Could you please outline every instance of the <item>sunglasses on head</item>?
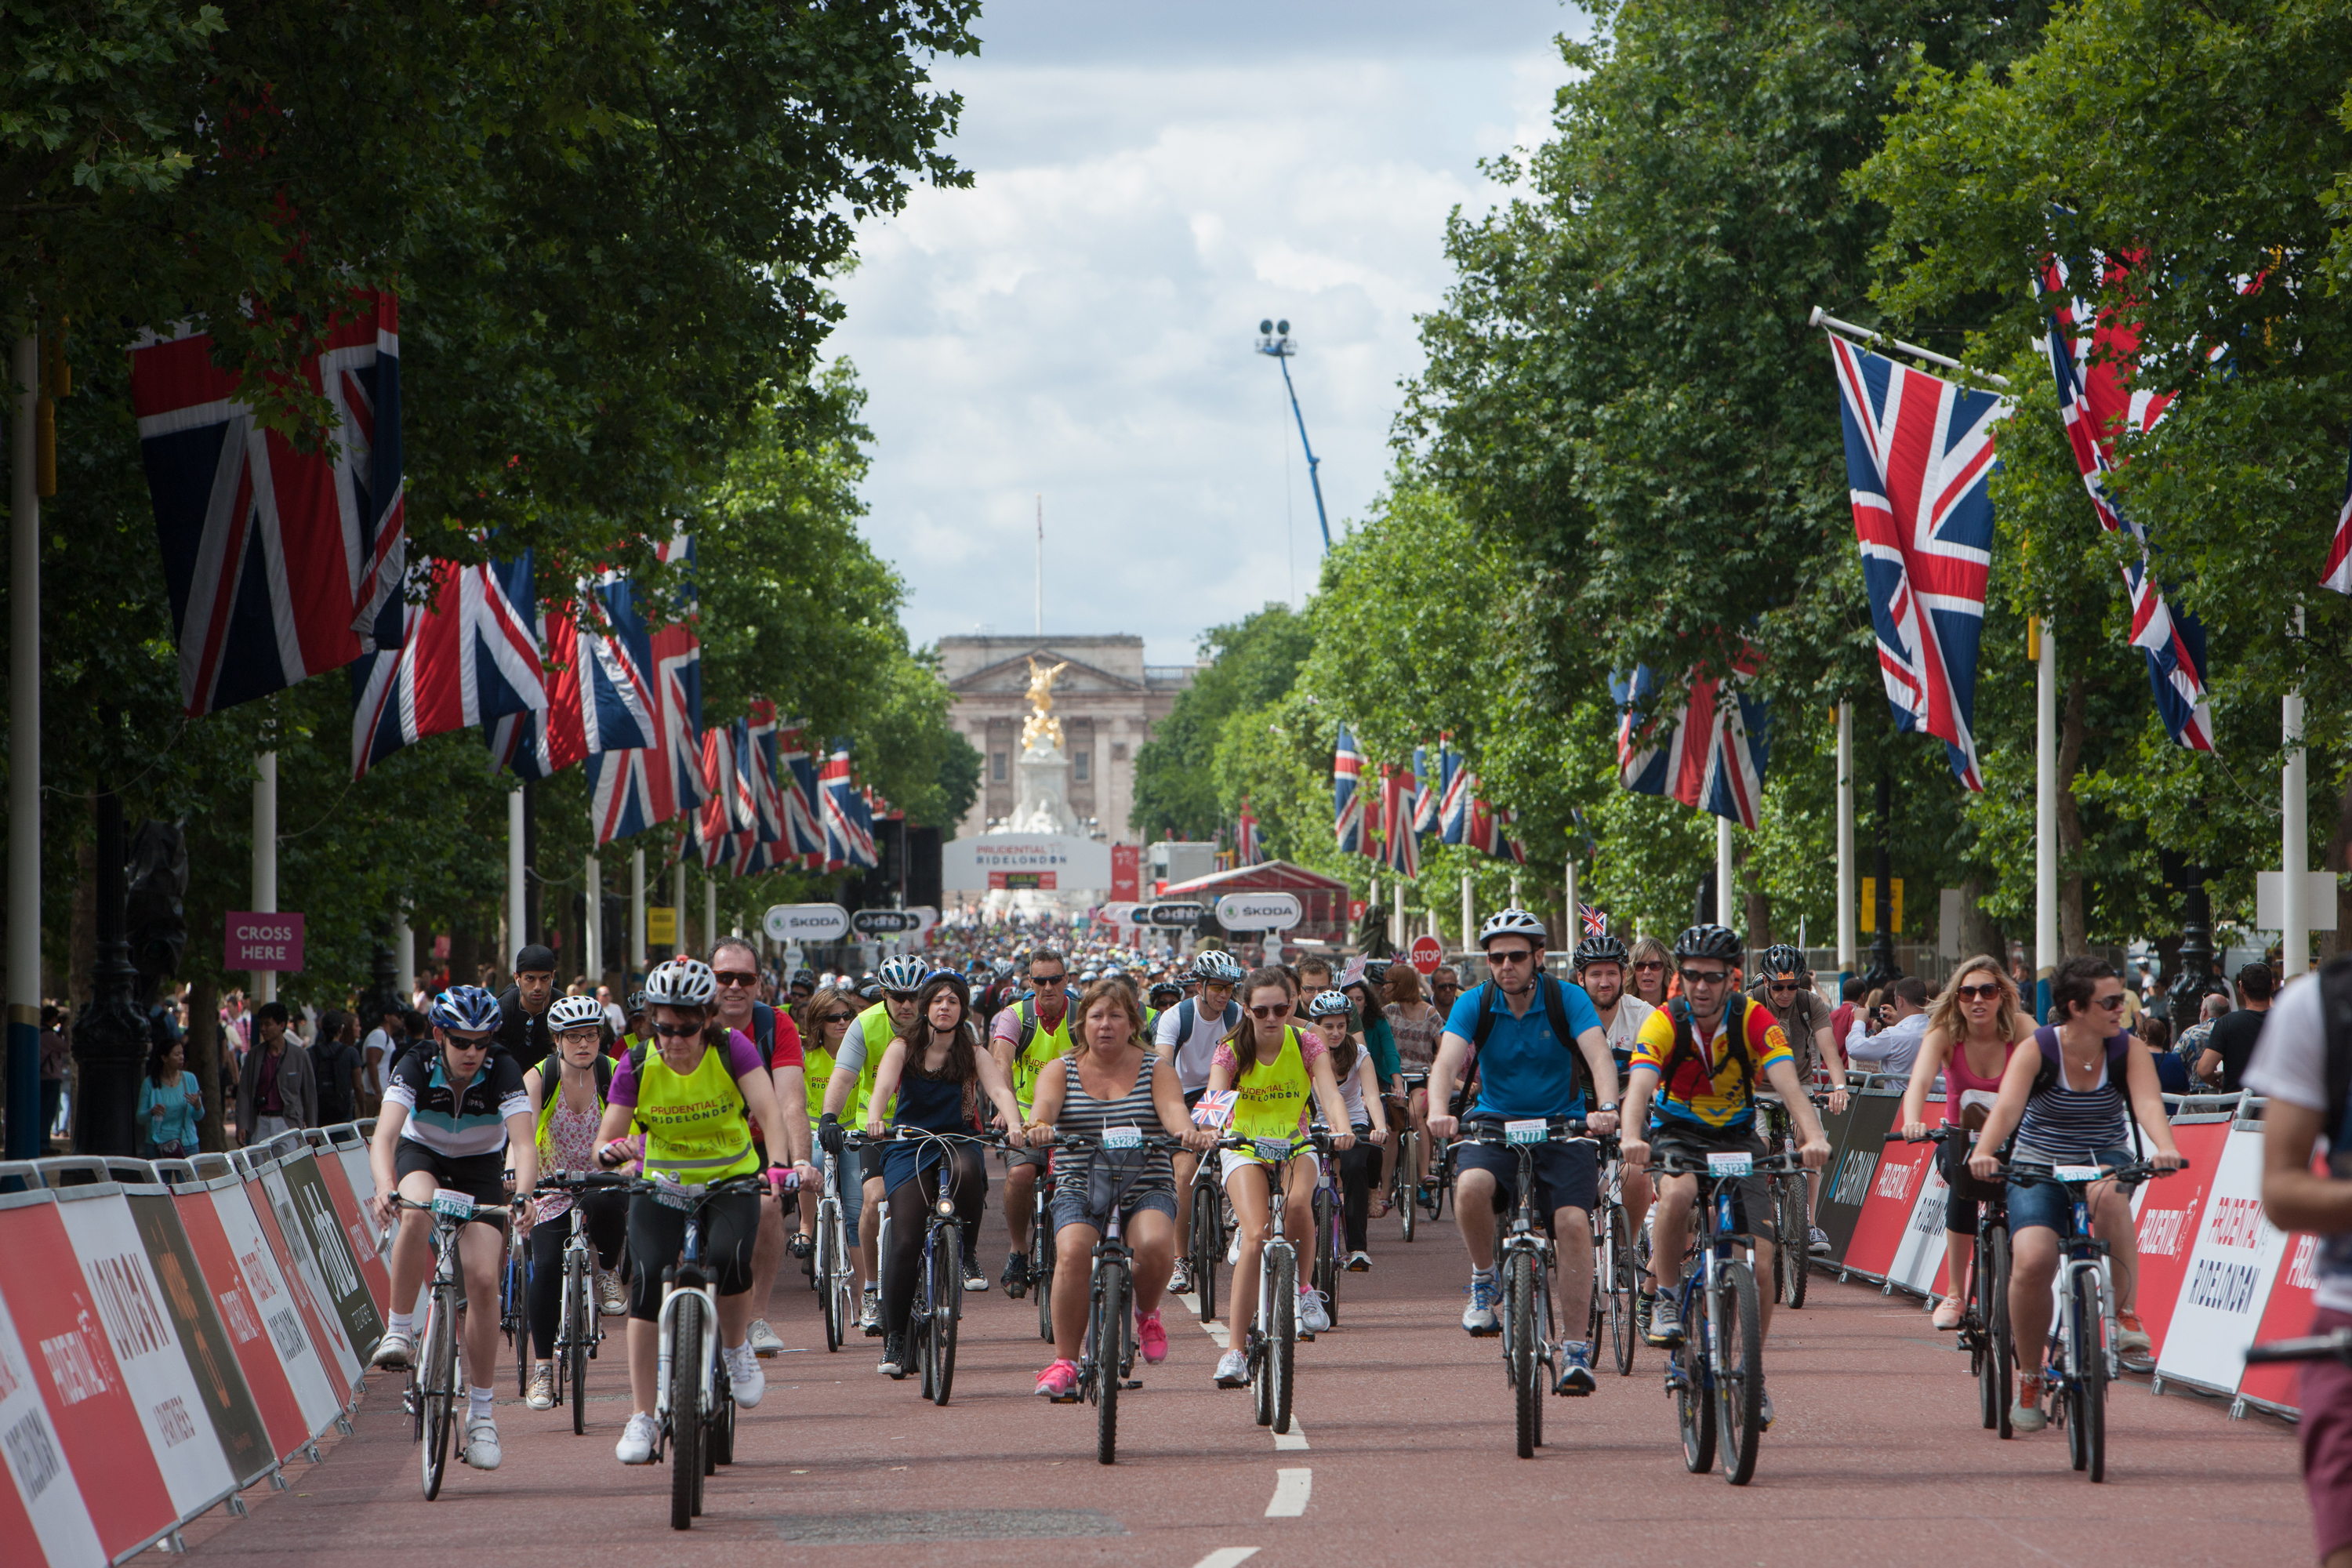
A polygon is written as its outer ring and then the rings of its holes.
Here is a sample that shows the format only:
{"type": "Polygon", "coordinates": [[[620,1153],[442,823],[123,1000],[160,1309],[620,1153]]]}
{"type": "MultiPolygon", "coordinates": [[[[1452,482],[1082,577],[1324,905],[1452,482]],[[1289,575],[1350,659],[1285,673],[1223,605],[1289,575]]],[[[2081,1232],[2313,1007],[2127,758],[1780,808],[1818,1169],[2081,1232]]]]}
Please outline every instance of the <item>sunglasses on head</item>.
{"type": "Polygon", "coordinates": [[[1292,1005],[1287,1002],[1271,1005],[1254,1005],[1249,1009],[1253,1016],[1263,1020],[1281,1017],[1292,1012],[1292,1005]]]}

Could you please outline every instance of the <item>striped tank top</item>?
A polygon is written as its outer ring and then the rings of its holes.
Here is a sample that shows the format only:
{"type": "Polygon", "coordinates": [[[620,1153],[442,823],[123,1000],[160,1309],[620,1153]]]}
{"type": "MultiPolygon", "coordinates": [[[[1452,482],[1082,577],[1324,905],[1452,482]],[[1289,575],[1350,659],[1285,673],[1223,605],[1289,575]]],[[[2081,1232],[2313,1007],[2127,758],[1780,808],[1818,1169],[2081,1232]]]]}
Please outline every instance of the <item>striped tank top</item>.
{"type": "MultiPolygon", "coordinates": [[[[1098,1138],[1106,1128],[1139,1128],[1147,1139],[1165,1133],[1153,1100],[1153,1073],[1160,1057],[1146,1051],[1134,1085],[1126,1093],[1110,1100],[1098,1099],[1084,1089],[1076,1055],[1060,1058],[1066,1079],[1063,1107],[1055,1129],[1058,1132],[1098,1138]]],[[[1174,1190],[1171,1156],[1165,1150],[1149,1149],[1143,1152],[1140,1171],[1129,1183],[1130,1193],[1159,1189],[1174,1190]]],[[[1097,1153],[1056,1151],[1056,1178],[1086,1182],[1097,1153]]]]}
{"type": "Polygon", "coordinates": [[[2092,1088],[2079,1091],[2067,1086],[2065,1070],[2055,1031],[2046,1026],[2036,1032],[2037,1045],[2055,1070],[2055,1079],[2030,1098],[2016,1133],[2016,1159],[2036,1163],[2088,1163],[2102,1151],[2129,1146],[2130,1133],[2125,1097],[2111,1070],[2126,1058],[2116,1049],[2117,1039],[2129,1050],[2129,1036],[2111,1037],[2100,1060],[2097,1079],[2092,1088]]]}

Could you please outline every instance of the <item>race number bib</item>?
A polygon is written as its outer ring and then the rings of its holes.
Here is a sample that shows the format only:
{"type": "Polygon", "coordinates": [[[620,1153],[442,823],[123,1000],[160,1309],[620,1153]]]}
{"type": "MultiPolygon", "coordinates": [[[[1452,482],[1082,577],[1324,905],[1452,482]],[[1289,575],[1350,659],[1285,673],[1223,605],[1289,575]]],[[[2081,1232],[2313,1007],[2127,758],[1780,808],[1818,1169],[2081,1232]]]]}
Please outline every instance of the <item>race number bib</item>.
{"type": "Polygon", "coordinates": [[[1130,1126],[1103,1129],[1101,1136],[1102,1146],[1107,1150],[1132,1151],[1143,1147],[1143,1135],[1140,1128],[1130,1126]]]}
{"type": "Polygon", "coordinates": [[[476,1206],[472,1198],[465,1194],[446,1189],[437,1189],[433,1193],[430,1207],[435,1215],[460,1221],[470,1219],[476,1206]]]}
{"type": "Polygon", "coordinates": [[[1707,1174],[1711,1177],[1743,1177],[1752,1173],[1754,1166],[1752,1154],[1747,1152],[1709,1152],[1706,1157],[1707,1174]]]}
{"type": "Polygon", "coordinates": [[[1504,1124],[1507,1143],[1511,1145],[1544,1143],[1549,1141],[1549,1129],[1543,1119],[1508,1120],[1504,1124]]]}
{"type": "Polygon", "coordinates": [[[1258,1157],[1272,1163],[1284,1163],[1291,1158],[1293,1146],[1289,1140],[1259,1138],[1254,1141],[1255,1151],[1258,1157]]]}
{"type": "Polygon", "coordinates": [[[2063,1164],[2053,1167],[2053,1175],[2059,1181],[2065,1183],[2086,1183],[2102,1179],[2106,1173],[2097,1164],[2063,1164]]]}

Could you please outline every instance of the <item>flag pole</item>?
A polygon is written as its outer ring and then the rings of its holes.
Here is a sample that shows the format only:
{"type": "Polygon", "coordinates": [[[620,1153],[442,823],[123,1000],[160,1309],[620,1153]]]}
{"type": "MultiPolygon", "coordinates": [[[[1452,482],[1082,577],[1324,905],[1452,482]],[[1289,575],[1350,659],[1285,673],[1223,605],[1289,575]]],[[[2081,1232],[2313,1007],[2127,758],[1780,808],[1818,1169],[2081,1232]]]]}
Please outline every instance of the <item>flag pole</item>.
{"type": "MultiPolygon", "coordinates": [[[[2305,752],[2302,744],[2304,727],[2304,702],[2299,688],[2286,691],[2282,700],[2283,742],[2287,751],[2282,770],[2282,926],[2283,979],[2292,980],[2308,970],[2310,911],[2306,907],[2308,837],[2306,821],[2305,752]]],[[[2298,604],[2295,614],[2295,634],[2299,641],[2304,633],[2304,610],[2298,604]]]]}
{"type": "Polygon", "coordinates": [[[602,889],[601,867],[598,856],[593,850],[585,856],[586,884],[583,908],[583,972],[592,988],[602,984],[604,972],[601,910],[602,889]]]}
{"type": "Polygon", "coordinates": [[[1476,927],[1473,875],[1465,870],[1461,877],[1461,914],[1463,936],[1463,949],[1466,953],[1476,950],[1476,927]]]}
{"type": "Polygon", "coordinates": [[[1837,709],[1836,786],[1836,869],[1835,947],[1842,984],[1855,972],[1857,963],[1856,896],[1852,703],[1841,702],[1837,709]]]}
{"type": "Polygon", "coordinates": [[[12,1160],[29,1160],[47,1153],[47,1129],[39,1124],[42,813],[40,793],[40,515],[37,467],[39,343],[29,332],[14,343],[15,409],[12,434],[12,512],[9,586],[11,616],[10,658],[6,1083],[5,1155],[12,1160]]]}
{"type": "Polygon", "coordinates": [[[1716,923],[1733,929],[1732,902],[1735,886],[1733,826],[1729,818],[1718,816],[1717,820],[1716,850],[1716,923]]]}
{"type": "Polygon", "coordinates": [[[2008,379],[1998,374],[1978,370],[1958,361],[1935,352],[1827,315],[1820,307],[1814,307],[1809,320],[1809,325],[1832,331],[1867,345],[1885,345],[1902,354],[1966,374],[2007,390],[2010,384],[2008,379]]]}
{"type": "Polygon", "coordinates": [[[2036,617],[2029,621],[2030,643],[2037,662],[2035,884],[2036,933],[2034,1017],[2047,1018],[2051,981],[2061,957],[2058,922],[2057,777],[2057,674],[2054,634],[2046,619],[2036,617]]]}
{"type": "Polygon", "coordinates": [[[634,848],[632,858],[632,898],[630,936],[630,962],[632,976],[641,975],[646,971],[646,857],[644,847],[640,845],[634,848]]]}
{"type": "Polygon", "coordinates": [[[1581,909],[1578,894],[1576,858],[1572,850],[1564,856],[1563,880],[1566,917],[1565,938],[1571,951],[1581,942],[1583,931],[1581,909]]]}
{"type": "Polygon", "coordinates": [[[526,898],[527,869],[526,850],[528,826],[523,789],[518,787],[509,791],[508,804],[507,893],[509,937],[504,956],[506,964],[510,964],[516,953],[532,939],[528,931],[526,898]]]}
{"type": "Polygon", "coordinates": [[[682,840],[675,874],[675,883],[672,957],[685,956],[690,950],[687,938],[688,869],[682,840]]]}
{"type": "MultiPolygon", "coordinates": [[[[255,913],[272,913],[278,910],[277,844],[277,752],[272,750],[256,753],[256,776],[252,797],[252,909],[255,913]]],[[[273,971],[260,971],[255,976],[261,1002],[276,1001],[278,974],[273,971]]]]}

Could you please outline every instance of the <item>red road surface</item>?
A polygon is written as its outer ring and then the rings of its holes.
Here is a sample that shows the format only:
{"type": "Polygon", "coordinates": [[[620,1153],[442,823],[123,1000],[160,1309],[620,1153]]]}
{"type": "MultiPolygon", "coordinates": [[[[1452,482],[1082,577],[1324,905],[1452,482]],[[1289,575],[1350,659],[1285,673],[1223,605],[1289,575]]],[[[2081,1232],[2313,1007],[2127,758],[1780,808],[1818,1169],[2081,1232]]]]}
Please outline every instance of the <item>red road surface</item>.
{"type": "MultiPolygon", "coordinates": [[[[1405,1247],[1393,1219],[1374,1222],[1374,1272],[1345,1280],[1339,1329],[1299,1351],[1296,1408],[1307,1447],[1284,1449],[1250,1418],[1249,1394],[1212,1385],[1215,1346],[1179,1304],[1169,1307],[1171,1357],[1122,1400],[1120,1464],[1096,1464],[1092,1407],[1050,1405],[1029,1392],[1044,1360],[1032,1302],[968,1296],[952,1405],[942,1410],[875,1373],[878,1341],[826,1354],[814,1299],[789,1260],[771,1322],[794,1352],[769,1362],[766,1400],[741,1416],[736,1464],[709,1479],[705,1516],[685,1535],[668,1530],[667,1467],[622,1468],[612,1448],[629,1405],[617,1353],[591,1367],[589,1434],[572,1436],[567,1411],[530,1412],[499,1380],[503,1467],[486,1474],[453,1462],[439,1501],[424,1502],[394,1378],[373,1377],[354,1429],[279,1493],[256,1488],[247,1520],[212,1514],[186,1532],[196,1560],[268,1568],[341,1568],[396,1552],[450,1561],[572,1564],[614,1556],[682,1565],[853,1561],[856,1548],[885,1547],[891,1568],[922,1564],[1195,1563],[1254,1547],[1253,1565],[1495,1560],[1839,1565],[1921,1554],[1962,1563],[2294,1564],[2313,1556],[2292,1427],[2263,1415],[2231,1422],[2220,1402],[2127,1384],[2110,1392],[2108,1480],[2095,1486],[2068,1468],[2061,1432],[2002,1442],[1979,1427],[1973,1380],[1915,1302],[1817,1276],[1805,1310],[1778,1314],[1767,1360],[1778,1418],[1748,1488],[1684,1472],[1658,1353],[1644,1348],[1628,1379],[1605,1371],[1597,1397],[1549,1402],[1545,1450],[1517,1460],[1497,1340],[1473,1341],[1457,1328],[1466,1267],[1449,1215],[1405,1247]],[[1305,1487],[1303,1514],[1268,1518],[1279,1487],[1294,1498],[1305,1487]]],[[[992,1203],[982,1253],[1000,1268],[1006,1242],[992,1203]]]]}

